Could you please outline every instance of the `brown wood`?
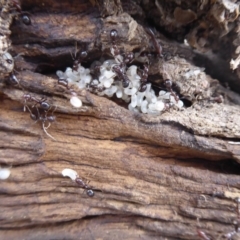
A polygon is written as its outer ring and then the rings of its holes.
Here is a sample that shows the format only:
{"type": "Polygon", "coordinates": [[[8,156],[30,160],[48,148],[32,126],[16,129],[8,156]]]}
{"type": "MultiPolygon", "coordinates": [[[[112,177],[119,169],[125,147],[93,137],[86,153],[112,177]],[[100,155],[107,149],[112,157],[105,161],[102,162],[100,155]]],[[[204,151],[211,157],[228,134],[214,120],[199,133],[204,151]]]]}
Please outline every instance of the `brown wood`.
{"type": "MultiPolygon", "coordinates": [[[[89,52],[87,64],[109,54],[110,42],[109,31],[116,28],[120,36],[119,45],[127,51],[153,51],[151,39],[145,30],[149,10],[134,2],[107,1],[33,1],[29,0],[22,3],[22,9],[29,11],[32,24],[26,27],[19,17],[11,26],[12,56],[19,55],[15,60],[16,75],[20,82],[19,86],[14,87],[7,83],[7,77],[0,79],[0,166],[10,168],[11,174],[7,180],[0,180],[0,193],[1,216],[0,239],[204,239],[199,236],[197,230],[202,231],[212,239],[225,239],[224,234],[234,231],[234,221],[239,220],[236,198],[240,198],[240,149],[239,94],[221,86],[219,82],[201,70],[201,76],[186,80],[183,75],[189,70],[200,69],[194,62],[200,55],[206,57],[214,67],[219,62],[226,66],[226,62],[221,58],[217,60],[204,53],[197,53],[181,43],[171,41],[162,35],[156,34],[163,47],[163,52],[169,55],[163,59],[153,58],[150,68],[150,80],[158,85],[166,75],[180,86],[180,93],[191,102],[191,106],[181,111],[172,109],[157,117],[130,112],[126,107],[112,99],[97,96],[85,90],[81,91],[72,86],[83,102],[83,107],[75,110],[69,103],[70,94],[57,84],[56,70],[72,66],[72,59],[70,53],[74,51],[76,42],[79,48],[86,48],[89,52]],[[29,93],[38,98],[46,97],[57,120],[46,130],[57,140],[53,140],[44,133],[42,123],[31,120],[28,112],[24,112],[23,93],[29,93]],[[72,179],[62,177],[61,171],[66,168],[72,168],[95,190],[95,196],[91,198],[72,179]],[[217,103],[209,99],[219,94],[224,96],[224,103],[217,103]],[[142,15],[142,22],[137,18],[142,15]]],[[[181,9],[177,9],[172,15],[180,19],[181,9]]],[[[191,19],[186,17],[182,24],[188,24],[191,19]]],[[[231,239],[240,239],[238,232],[231,239]]],[[[231,76],[237,78],[235,71],[231,76]]],[[[194,18],[200,17],[191,13],[194,18]]]]}

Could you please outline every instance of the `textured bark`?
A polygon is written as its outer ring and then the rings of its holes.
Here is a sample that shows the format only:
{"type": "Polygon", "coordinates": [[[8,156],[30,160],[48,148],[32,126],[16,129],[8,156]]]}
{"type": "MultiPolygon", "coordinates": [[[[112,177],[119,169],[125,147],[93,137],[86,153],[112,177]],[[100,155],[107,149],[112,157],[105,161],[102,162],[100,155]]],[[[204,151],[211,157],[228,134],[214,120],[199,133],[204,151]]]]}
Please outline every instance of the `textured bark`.
{"type": "MultiPolygon", "coordinates": [[[[120,36],[118,45],[127,51],[154,51],[150,37],[145,30],[151,5],[146,6],[146,1],[123,2],[122,7],[120,1],[29,1],[22,3],[22,9],[30,12],[32,24],[26,27],[18,18],[11,26],[12,55],[17,57],[15,63],[19,85],[15,87],[9,84],[8,77],[1,79],[0,92],[0,162],[2,167],[10,167],[11,174],[9,178],[0,182],[0,193],[1,216],[0,239],[188,239],[202,239],[196,230],[204,231],[211,239],[225,239],[224,234],[234,231],[234,223],[239,217],[236,200],[240,195],[240,134],[239,111],[240,95],[225,88],[215,79],[208,75],[202,69],[199,77],[186,79],[185,74],[190,70],[199,70],[196,59],[206,58],[212,66],[227,66],[227,62],[215,55],[196,52],[182,44],[168,39],[159,33],[155,33],[163,48],[164,58],[151,57],[151,63],[149,81],[159,86],[167,74],[179,88],[179,92],[191,105],[182,111],[172,109],[157,117],[130,112],[127,107],[112,99],[97,96],[85,90],[80,91],[75,86],[71,86],[83,102],[83,107],[75,110],[69,103],[70,93],[57,84],[56,70],[72,66],[73,61],[70,52],[74,52],[76,41],[79,48],[88,50],[89,56],[84,64],[88,65],[102,57],[109,59],[110,38],[109,33],[111,29],[117,29],[120,36]],[[52,107],[48,115],[54,114],[58,119],[46,130],[56,139],[54,141],[46,135],[41,122],[31,120],[28,112],[23,111],[24,102],[23,93],[28,93],[38,98],[45,97],[52,107]],[[74,169],[95,190],[95,196],[91,198],[74,182],[62,176],[61,171],[66,168],[74,169]],[[209,99],[220,94],[224,96],[224,103],[217,103],[209,99]]],[[[199,17],[192,14],[179,29],[180,33],[192,18],[199,17]]],[[[179,18],[183,10],[177,9],[174,13],[175,18],[179,18]]],[[[229,74],[238,81],[237,74],[231,72],[228,66],[229,74]]],[[[240,239],[237,233],[231,239],[240,239]]]]}

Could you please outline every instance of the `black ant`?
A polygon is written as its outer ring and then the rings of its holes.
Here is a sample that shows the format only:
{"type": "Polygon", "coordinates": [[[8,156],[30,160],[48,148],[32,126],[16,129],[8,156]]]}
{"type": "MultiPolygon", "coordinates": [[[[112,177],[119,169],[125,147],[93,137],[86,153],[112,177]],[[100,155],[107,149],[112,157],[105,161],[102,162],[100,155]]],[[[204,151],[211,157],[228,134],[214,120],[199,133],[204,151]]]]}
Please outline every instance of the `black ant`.
{"type": "MultiPolygon", "coordinates": [[[[88,52],[83,50],[81,52],[80,50],[78,51],[75,50],[74,56],[71,52],[71,54],[73,61],[73,65],[72,69],[75,71],[79,70],[78,69],[78,65],[88,56],[88,52]]],[[[77,50],[77,47],[76,48],[77,50]]]]}
{"type": "Polygon", "coordinates": [[[123,66],[122,68],[121,64],[119,65],[114,65],[112,68],[112,69],[116,74],[118,77],[122,82],[123,88],[127,88],[129,85],[130,81],[125,72],[124,71],[123,66]]]}
{"type": "Polygon", "coordinates": [[[157,54],[159,57],[163,57],[162,51],[162,47],[161,44],[159,44],[154,33],[150,28],[146,28],[146,31],[147,33],[151,38],[153,42],[153,44],[157,53],[157,54]]]}
{"type": "MultiPolygon", "coordinates": [[[[51,123],[56,121],[56,117],[54,115],[48,116],[47,113],[49,111],[45,111],[45,113],[41,115],[38,108],[36,107],[35,107],[37,111],[37,113],[36,114],[32,112],[30,108],[26,105],[23,107],[26,107],[28,110],[30,114],[30,118],[35,121],[41,121],[43,129],[46,134],[47,135],[54,140],[56,140],[55,138],[50,135],[47,131],[47,130],[51,125],[51,123]],[[48,122],[48,126],[45,126],[45,123],[48,122]]],[[[52,113],[53,115],[53,113],[56,109],[55,107],[55,109],[52,113]]]]}
{"type": "Polygon", "coordinates": [[[27,100],[29,102],[33,102],[37,103],[32,107],[35,107],[38,103],[39,105],[42,109],[46,110],[46,111],[50,109],[50,105],[46,102],[46,98],[44,98],[40,99],[40,100],[34,97],[29,94],[24,94],[23,97],[25,100],[25,104],[27,100]]]}
{"type": "Polygon", "coordinates": [[[75,91],[69,87],[68,82],[65,78],[61,77],[59,77],[58,80],[58,84],[66,88],[71,94],[71,95],[76,96],[77,95],[75,91]]]}
{"type": "Polygon", "coordinates": [[[112,50],[111,52],[118,64],[114,65],[112,68],[112,69],[116,74],[118,78],[122,81],[123,88],[127,88],[129,86],[130,82],[130,81],[125,72],[126,67],[126,63],[127,64],[133,61],[134,56],[132,52],[124,53],[123,56],[120,56],[120,51],[116,44],[116,40],[118,36],[118,33],[116,29],[112,29],[110,32],[110,36],[112,43],[112,50]]]}
{"type": "Polygon", "coordinates": [[[96,61],[92,63],[90,67],[90,72],[93,78],[94,79],[98,79],[100,75],[100,71],[101,63],[102,62],[96,61]]]}
{"type": "Polygon", "coordinates": [[[70,89],[68,85],[68,81],[64,78],[59,77],[58,80],[58,84],[65,87],[67,90],[71,90],[70,89]]]}
{"type": "Polygon", "coordinates": [[[23,12],[19,1],[17,0],[12,0],[10,1],[9,2],[9,6],[11,7],[19,13],[22,17],[22,21],[25,25],[29,25],[31,24],[31,20],[29,16],[25,15],[27,14],[23,12]]]}
{"type": "Polygon", "coordinates": [[[175,92],[173,91],[172,86],[173,84],[171,80],[169,79],[165,79],[164,82],[164,84],[166,88],[170,93],[171,91],[171,94],[174,98],[177,103],[179,100],[179,98],[175,92]]]}
{"type": "Polygon", "coordinates": [[[128,53],[124,53],[123,56],[123,61],[125,64],[129,64],[130,63],[134,60],[134,56],[133,52],[126,52],[128,53]]]}
{"type": "Polygon", "coordinates": [[[116,29],[112,29],[110,32],[110,37],[113,44],[115,44],[118,36],[118,33],[116,29]]]}
{"type": "Polygon", "coordinates": [[[116,41],[118,37],[118,33],[116,29],[112,29],[110,32],[110,36],[112,44],[112,49],[113,49],[112,53],[115,57],[116,56],[120,54],[120,51],[116,44],[116,41]]]}
{"type": "Polygon", "coordinates": [[[169,103],[165,102],[167,103],[164,103],[164,109],[162,110],[163,112],[167,111],[173,107],[174,105],[174,104],[170,102],[169,103]]]}
{"type": "Polygon", "coordinates": [[[142,92],[146,91],[147,87],[147,81],[149,68],[148,65],[144,64],[143,68],[144,67],[144,69],[143,69],[141,74],[141,78],[140,80],[141,84],[138,91],[141,92],[142,92]]]}
{"type": "Polygon", "coordinates": [[[89,197],[93,197],[94,196],[94,192],[83,180],[79,177],[78,176],[75,180],[76,183],[82,188],[86,190],[87,194],[89,197]]]}
{"type": "Polygon", "coordinates": [[[110,36],[112,44],[112,50],[111,52],[114,57],[117,58],[118,61],[121,62],[122,65],[125,65],[122,67],[126,67],[124,66],[130,63],[134,60],[134,56],[133,52],[129,52],[125,53],[127,52],[122,53],[123,60],[119,59],[118,60],[118,55],[120,55],[120,50],[117,46],[116,44],[116,40],[118,36],[118,33],[116,29],[112,29],[110,32],[110,36]]]}
{"type": "MultiPolygon", "coordinates": [[[[94,92],[92,93],[101,92],[105,90],[106,88],[104,86],[100,86],[100,88],[97,83],[93,82],[93,80],[88,84],[86,85],[87,89],[92,92],[94,92]]],[[[98,80],[94,80],[97,81],[99,84],[98,80]]]]}

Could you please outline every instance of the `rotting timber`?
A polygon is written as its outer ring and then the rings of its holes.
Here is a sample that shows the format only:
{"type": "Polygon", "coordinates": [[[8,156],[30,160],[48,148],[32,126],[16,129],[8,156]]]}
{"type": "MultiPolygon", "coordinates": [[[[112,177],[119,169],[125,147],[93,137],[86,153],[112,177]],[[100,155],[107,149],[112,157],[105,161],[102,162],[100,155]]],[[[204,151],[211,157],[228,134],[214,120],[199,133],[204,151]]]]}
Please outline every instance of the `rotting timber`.
{"type": "MultiPolygon", "coordinates": [[[[183,111],[171,109],[158,117],[132,113],[116,101],[95,95],[85,90],[74,89],[83,102],[83,107],[79,109],[72,108],[69,102],[69,93],[57,84],[56,70],[72,66],[73,62],[70,52],[74,52],[75,45],[89,52],[85,65],[108,54],[110,41],[109,34],[112,29],[116,29],[121,36],[119,45],[127,51],[154,51],[150,37],[145,30],[153,6],[135,2],[106,1],[102,2],[89,1],[28,1],[22,3],[22,9],[30,12],[31,24],[27,25],[16,19],[11,26],[11,53],[13,57],[19,55],[14,59],[16,75],[20,85],[12,86],[6,77],[1,79],[0,161],[2,167],[10,167],[11,174],[9,178],[0,182],[1,200],[1,239],[97,239],[200,239],[199,230],[215,240],[235,230],[234,222],[239,218],[236,199],[240,197],[239,175],[240,151],[239,94],[223,87],[217,80],[206,74],[201,75],[202,79],[190,79],[186,82],[181,74],[187,70],[199,67],[194,64],[200,55],[207,58],[212,66],[226,67],[227,63],[219,57],[197,52],[179,42],[167,39],[163,35],[173,37],[164,30],[156,35],[157,39],[162,45],[165,58],[153,57],[149,71],[149,80],[160,86],[165,74],[171,77],[173,82],[179,85],[181,93],[191,105],[183,111]],[[41,100],[43,96],[52,107],[56,120],[47,131],[57,140],[54,141],[45,134],[39,121],[35,123],[23,109],[25,103],[23,96],[26,92],[41,100]],[[95,194],[91,199],[74,182],[62,177],[61,173],[64,168],[74,169],[80,177],[89,180],[95,194]],[[225,98],[223,104],[209,99],[220,94],[225,98]],[[202,99],[194,98],[200,88],[202,99]]],[[[184,32],[185,26],[190,23],[191,17],[176,30],[173,20],[170,30],[174,30],[180,37],[184,32]]],[[[229,71],[229,77],[237,87],[240,82],[236,73],[229,71]]],[[[161,6],[166,16],[175,5],[171,0],[172,4],[161,6]]],[[[178,8],[173,15],[179,21],[181,12],[178,8]]],[[[192,18],[196,21],[197,17],[191,12],[192,18]]],[[[150,20],[157,27],[164,28],[150,20]]],[[[158,18],[155,11],[152,17],[158,18]]],[[[201,8],[207,12],[210,8],[201,8]]],[[[216,41],[214,47],[218,49],[216,41]]]]}

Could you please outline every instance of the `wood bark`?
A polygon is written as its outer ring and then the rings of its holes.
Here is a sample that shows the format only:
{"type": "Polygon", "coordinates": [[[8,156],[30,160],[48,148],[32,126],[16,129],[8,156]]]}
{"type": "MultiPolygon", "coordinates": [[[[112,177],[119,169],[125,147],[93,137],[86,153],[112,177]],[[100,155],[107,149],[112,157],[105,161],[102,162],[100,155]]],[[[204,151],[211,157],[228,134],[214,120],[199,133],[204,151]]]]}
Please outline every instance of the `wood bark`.
{"type": "MultiPolygon", "coordinates": [[[[70,92],[57,84],[56,70],[72,66],[73,61],[70,52],[74,52],[76,43],[79,48],[88,50],[89,56],[84,64],[88,66],[95,60],[110,58],[109,49],[111,45],[109,34],[111,29],[117,29],[119,33],[118,45],[126,51],[155,51],[151,39],[145,30],[150,21],[146,16],[150,15],[151,3],[146,7],[146,1],[53,1],[35,1],[27,0],[22,3],[22,9],[30,13],[31,25],[27,26],[21,22],[21,18],[15,19],[11,27],[11,37],[12,45],[10,51],[14,56],[16,75],[19,80],[19,86],[11,86],[8,75],[1,79],[0,124],[0,163],[3,168],[10,168],[11,174],[9,178],[0,182],[1,225],[0,230],[0,239],[193,239],[205,239],[199,236],[199,231],[204,232],[210,239],[227,239],[226,234],[233,232],[239,220],[240,211],[236,199],[240,198],[240,132],[239,111],[240,98],[238,89],[234,87],[235,92],[224,87],[203,70],[200,76],[187,80],[184,76],[188,70],[201,69],[196,65],[199,60],[206,59],[212,68],[226,68],[229,79],[229,85],[239,86],[240,82],[236,72],[231,72],[226,61],[215,54],[196,51],[178,42],[168,39],[165,31],[156,32],[156,36],[163,46],[164,58],[151,57],[151,64],[149,72],[149,81],[160,86],[166,74],[179,86],[179,93],[191,104],[182,111],[173,108],[157,117],[130,112],[127,107],[113,99],[98,96],[86,90],[79,90],[76,86],[71,86],[83,102],[83,107],[79,109],[74,108],[69,104],[70,92]],[[57,119],[47,130],[56,140],[49,138],[43,130],[42,121],[31,121],[28,112],[23,112],[25,92],[40,99],[44,96],[52,107],[49,114],[54,114],[57,119]],[[94,190],[95,196],[91,198],[74,182],[62,176],[61,171],[66,168],[74,169],[94,190]],[[217,103],[209,99],[220,94],[224,97],[224,103],[217,103]]],[[[178,19],[181,12],[178,8],[173,15],[178,19]]],[[[228,239],[240,239],[238,232],[228,239]]]]}

